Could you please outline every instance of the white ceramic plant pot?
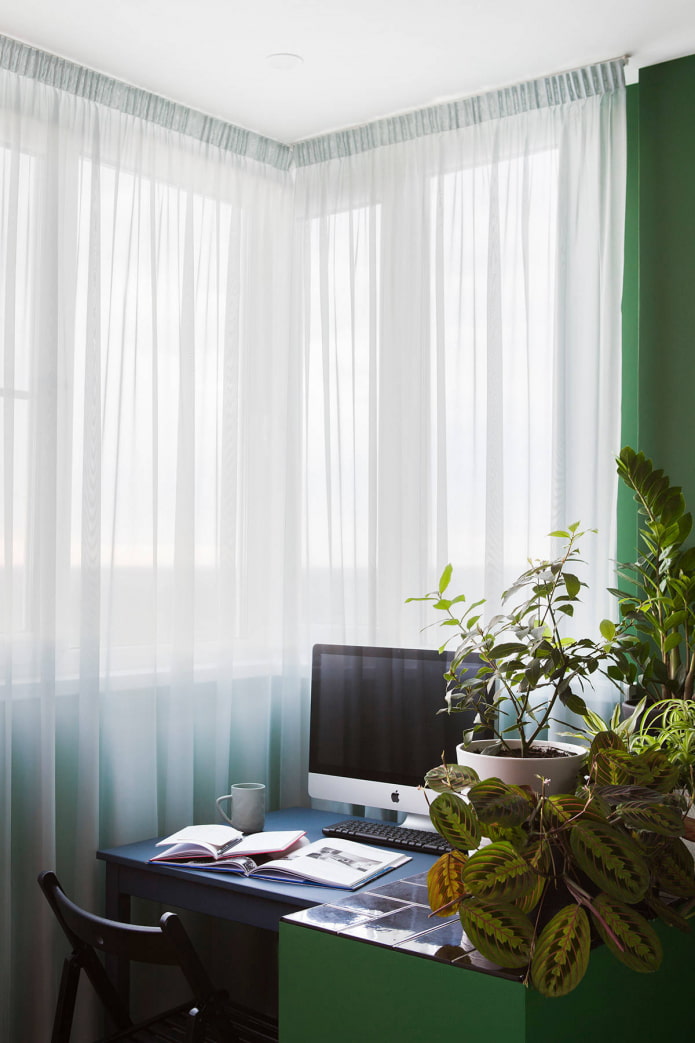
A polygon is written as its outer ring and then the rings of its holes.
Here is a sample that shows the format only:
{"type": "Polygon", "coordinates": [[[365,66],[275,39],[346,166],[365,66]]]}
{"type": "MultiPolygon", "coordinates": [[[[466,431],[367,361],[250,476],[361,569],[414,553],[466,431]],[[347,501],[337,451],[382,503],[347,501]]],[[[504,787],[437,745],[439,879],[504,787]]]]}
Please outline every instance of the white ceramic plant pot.
{"type": "MultiPolygon", "coordinates": [[[[476,752],[490,745],[490,740],[475,740],[466,746],[457,745],[457,759],[459,764],[474,768],[481,779],[495,777],[513,785],[525,785],[540,793],[541,787],[540,776],[550,780],[545,789],[546,794],[573,793],[577,785],[577,778],[586,756],[587,750],[577,745],[562,742],[537,740],[533,746],[547,748],[550,756],[528,758],[488,755],[476,752]],[[560,749],[568,756],[554,756],[550,754],[551,749],[560,749]]],[[[520,748],[519,740],[510,740],[508,744],[511,748],[520,748]]]]}

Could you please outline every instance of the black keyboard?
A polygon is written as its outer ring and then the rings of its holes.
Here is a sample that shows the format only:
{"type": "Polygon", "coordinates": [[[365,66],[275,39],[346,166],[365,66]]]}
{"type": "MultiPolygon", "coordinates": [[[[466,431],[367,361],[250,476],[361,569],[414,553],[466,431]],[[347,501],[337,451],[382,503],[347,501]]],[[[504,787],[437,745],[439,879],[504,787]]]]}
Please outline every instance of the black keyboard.
{"type": "Polygon", "coordinates": [[[323,828],[322,833],[328,837],[338,837],[365,843],[408,851],[412,851],[439,856],[451,850],[451,846],[438,832],[408,828],[388,823],[368,822],[357,819],[339,821],[323,828]]]}

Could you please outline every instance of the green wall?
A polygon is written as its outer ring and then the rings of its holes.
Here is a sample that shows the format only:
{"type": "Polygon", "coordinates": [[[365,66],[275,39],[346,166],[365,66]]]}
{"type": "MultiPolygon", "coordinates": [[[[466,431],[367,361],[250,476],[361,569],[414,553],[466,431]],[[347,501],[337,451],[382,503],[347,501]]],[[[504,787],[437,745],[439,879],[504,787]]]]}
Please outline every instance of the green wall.
{"type": "MultiPolygon", "coordinates": [[[[641,69],[638,84],[628,88],[628,173],[625,250],[625,284],[623,306],[623,443],[641,449],[682,488],[688,503],[695,510],[695,468],[692,461],[695,442],[695,411],[693,405],[695,382],[695,96],[695,55],[641,69]]],[[[633,557],[635,516],[631,498],[620,491],[618,559],[633,557]]]]}

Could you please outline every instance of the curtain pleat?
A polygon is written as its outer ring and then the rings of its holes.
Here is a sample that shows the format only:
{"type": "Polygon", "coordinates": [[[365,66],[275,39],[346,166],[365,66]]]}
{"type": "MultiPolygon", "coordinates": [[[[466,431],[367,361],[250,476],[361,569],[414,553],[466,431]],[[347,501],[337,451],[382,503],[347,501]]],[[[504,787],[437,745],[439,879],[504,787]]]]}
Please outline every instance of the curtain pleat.
{"type": "Polygon", "coordinates": [[[470,596],[494,598],[530,554],[546,553],[546,532],[578,520],[600,530],[585,546],[590,586],[580,627],[602,617],[614,540],[614,454],[619,447],[620,298],[625,160],[623,90],[615,62],[462,105],[288,149],[226,127],[0,37],[0,370],[2,450],[0,457],[0,805],[0,1035],[6,1039],[48,1039],[60,948],[34,882],[40,869],[53,868],[77,900],[97,909],[103,895],[94,850],[161,834],[214,816],[214,799],[236,781],[267,781],[271,807],[305,803],[310,652],[315,641],[400,645],[440,644],[423,613],[405,598],[431,589],[447,560],[470,596]]]}

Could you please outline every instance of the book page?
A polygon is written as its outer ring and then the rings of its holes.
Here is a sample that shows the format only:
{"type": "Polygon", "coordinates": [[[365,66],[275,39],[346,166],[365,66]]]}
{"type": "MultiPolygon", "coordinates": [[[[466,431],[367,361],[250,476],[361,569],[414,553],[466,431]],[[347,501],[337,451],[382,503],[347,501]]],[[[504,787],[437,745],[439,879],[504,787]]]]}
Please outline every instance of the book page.
{"type": "Polygon", "coordinates": [[[410,860],[410,856],[400,851],[383,849],[335,838],[327,838],[292,852],[282,859],[275,859],[265,863],[258,870],[259,875],[283,876],[289,879],[295,876],[308,881],[352,889],[389,869],[401,865],[410,860]]]}

